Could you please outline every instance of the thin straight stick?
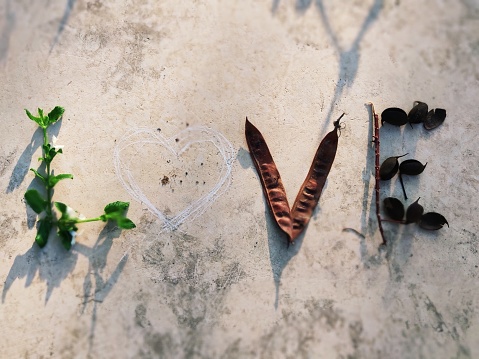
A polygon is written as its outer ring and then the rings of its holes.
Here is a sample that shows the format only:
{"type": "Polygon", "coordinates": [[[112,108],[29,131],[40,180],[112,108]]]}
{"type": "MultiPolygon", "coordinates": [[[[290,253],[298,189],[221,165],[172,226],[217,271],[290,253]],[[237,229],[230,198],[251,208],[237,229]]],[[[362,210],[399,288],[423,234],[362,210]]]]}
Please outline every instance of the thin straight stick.
{"type": "Polygon", "coordinates": [[[387,244],[385,237],[382,225],[382,220],[380,212],[380,159],[380,149],[379,126],[379,121],[378,116],[375,111],[373,103],[370,102],[371,109],[374,122],[374,132],[373,141],[375,145],[375,191],[376,213],[378,224],[379,229],[382,239],[382,246],[387,244]]]}

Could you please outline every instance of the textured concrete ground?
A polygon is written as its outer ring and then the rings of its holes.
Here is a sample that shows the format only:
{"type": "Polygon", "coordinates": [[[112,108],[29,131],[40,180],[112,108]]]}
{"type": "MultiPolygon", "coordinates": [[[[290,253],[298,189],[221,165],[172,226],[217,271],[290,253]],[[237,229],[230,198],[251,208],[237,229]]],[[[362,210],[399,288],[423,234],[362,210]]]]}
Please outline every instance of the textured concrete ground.
{"type": "MultiPolygon", "coordinates": [[[[479,358],[478,195],[479,2],[472,0],[453,1],[372,0],[364,1],[300,0],[191,1],[5,1],[0,2],[0,102],[2,110],[0,160],[0,282],[3,286],[0,307],[0,358],[479,358]],[[128,215],[138,227],[126,232],[100,224],[83,224],[75,247],[67,253],[53,237],[43,250],[33,244],[35,216],[23,203],[23,193],[35,183],[29,168],[37,166],[42,137],[22,109],[51,108],[58,104],[67,108],[63,120],[51,129],[65,149],[52,165],[60,173],[74,173],[75,179],[59,183],[54,197],[89,217],[99,214],[106,203],[116,200],[132,201],[128,215]],[[448,111],[444,125],[428,133],[421,126],[396,128],[386,125],[381,128],[381,158],[403,154],[429,164],[422,175],[405,179],[411,204],[418,196],[426,210],[443,213],[451,227],[435,232],[385,222],[388,249],[377,251],[381,241],[374,211],[374,156],[371,115],[365,103],[373,101],[378,112],[390,106],[410,110],[415,99],[448,111]],[[269,212],[243,136],[245,115],[264,133],[292,203],[322,137],[333,128],[332,121],[346,112],[337,155],[318,207],[304,235],[289,249],[269,212]]],[[[383,183],[380,195],[402,197],[398,179],[383,183]]]]}

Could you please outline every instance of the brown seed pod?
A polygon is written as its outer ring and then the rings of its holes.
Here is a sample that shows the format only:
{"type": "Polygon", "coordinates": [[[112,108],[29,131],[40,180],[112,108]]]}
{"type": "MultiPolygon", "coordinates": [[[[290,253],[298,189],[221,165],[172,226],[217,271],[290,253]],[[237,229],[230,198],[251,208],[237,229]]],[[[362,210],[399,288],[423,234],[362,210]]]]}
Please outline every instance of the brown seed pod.
{"type": "Polygon", "coordinates": [[[422,215],[421,219],[419,222],[420,227],[427,230],[437,230],[442,228],[445,223],[449,228],[449,225],[445,217],[438,213],[434,212],[429,212],[423,215],[422,215]]]}
{"type": "Polygon", "coordinates": [[[402,157],[407,155],[408,154],[403,154],[405,155],[391,157],[387,158],[381,165],[379,171],[380,179],[383,180],[388,180],[392,178],[398,172],[399,166],[398,158],[402,157]]]}
{"type": "Polygon", "coordinates": [[[423,165],[422,163],[416,160],[412,159],[408,160],[406,160],[402,162],[399,166],[399,170],[401,174],[410,175],[418,175],[423,172],[427,164],[427,163],[423,165]]]}
{"type": "Polygon", "coordinates": [[[446,110],[444,109],[437,108],[437,109],[429,111],[427,115],[425,120],[423,121],[423,125],[425,129],[430,130],[435,128],[441,125],[444,121],[446,117],[446,110]]]}
{"type": "Polygon", "coordinates": [[[383,202],[385,211],[388,216],[392,219],[397,221],[401,221],[404,217],[405,211],[404,207],[401,201],[396,198],[392,197],[388,197],[383,200],[383,202]]]}
{"type": "Polygon", "coordinates": [[[428,106],[425,102],[416,101],[414,106],[410,111],[408,114],[408,122],[411,124],[415,124],[423,122],[425,120],[428,113],[428,106]]]}
{"type": "Polygon", "coordinates": [[[406,224],[419,222],[423,214],[424,210],[423,206],[418,203],[420,196],[416,201],[409,206],[406,212],[406,224]]]}
{"type": "Polygon", "coordinates": [[[292,221],[290,208],[287,199],[285,190],[279,173],[265,141],[259,130],[246,119],[245,130],[245,134],[248,146],[253,162],[261,180],[262,186],[269,206],[280,229],[287,234],[289,240],[291,240],[292,234],[292,221]]]}
{"type": "Polygon", "coordinates": [[[401,126],[407,123],[408,121],[408,116],[405,111],[399,108],[393,108],[388,108],[383,111],[381,115],[381,123],[383,126],[384,122],[397,126],[401,126]]]}
{"type": "Polygon", "coordinates": [[[307,176],[297,196],[292,209],[293,226],[292,231],[292,241],[297,238],[307,225],[318,202],[323,188],[335,158],[338,144],[338,131],[340,127],[339,123],[344,114],[344,112],[334,124],[334,129],[325,136],[321,142],[318,148],[307,176]]]}

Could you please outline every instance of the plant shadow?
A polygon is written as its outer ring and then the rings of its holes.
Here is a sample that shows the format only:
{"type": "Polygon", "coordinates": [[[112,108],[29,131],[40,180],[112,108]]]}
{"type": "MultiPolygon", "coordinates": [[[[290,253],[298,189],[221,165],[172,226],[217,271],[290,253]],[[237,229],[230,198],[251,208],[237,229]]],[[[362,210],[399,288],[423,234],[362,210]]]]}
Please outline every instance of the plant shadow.
{"type": "Polygon", "coordinates": [[[54,40],[53,40],[50,48],[49,53],[51,53],[53,49],[58,42],[60,37],[63,32],[68,21],[74,6],[76,2],[76,0],[67,0],[66,6],[62,17],[59,24],[54,40]]]}
{"type": "MultiPolygon", "coordinates": [[[[375,0],[371,6],[368,13],[360,27],[358,33],[350,46],[346,47],[342,46],[337,35],[334,31],[326,11],[323,0],[296,0],[295,9],[298,14],[304,14],[309,7],[314,3],[320,16],[322,22],[333,46],[337,53],[339,58],[338,65],[338,78],[336,82],[336,88],[330,103],[327,115],[322,129],[323,133],[329,126],[335,105],[341,98],[345,89],[352,86],[357,75],[360,57],[360,44],[371,25],[376,21],[383,7],[384,0],[375,0]]],[[[280,5],[280,0],[273,0],[272,10],[273,16],[280,5]]]]}

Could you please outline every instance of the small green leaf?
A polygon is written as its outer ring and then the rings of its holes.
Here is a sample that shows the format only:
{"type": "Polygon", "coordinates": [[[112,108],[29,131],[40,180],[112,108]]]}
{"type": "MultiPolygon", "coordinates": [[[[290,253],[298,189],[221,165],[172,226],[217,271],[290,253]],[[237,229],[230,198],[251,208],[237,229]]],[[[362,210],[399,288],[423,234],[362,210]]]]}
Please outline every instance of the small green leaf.
{"type": "Polygon", "coordinates": [[[52,124],[56,122],[63,114],[65,110],[63,107],[57,106],[48,114],[48,124],[52,124]]]}
{"type": "Polygon", "coordinates": [[[73,175],[69,174],[61,174],[54,176],[50,176],[48,182],[50,188],[54,187],[60,180],[67,179],[73,179],[73,175]]]}
{"type": "Polygon", "coordinates": [[[25,111],[28,117],[33,121],[37,123],[40,127],[45,128],[47,127],[45,126],[42,118],[33,116],[26,108],[25,111]]]}
{"type": "Polygon", "coordinates": [[[48,204],[48,202],[42,198],[38,191],[34,189],[31,189],[26,192],[24,196],[26,201],[31,208],[38,214],[45,210],[48,204]]]}
{"type": "Polygon", "coordinates": [[[129,202],[125,202],[118,201],[107,204],[106,207],[105,205],[104,212],[107,214],[115,212],[122,212],[128,209],[129,205],[129,202]]]}
{"type": "Polygon", "coordinates": [[[68,206],[66,204],[59,202],[54,202],[55,207],[63,214],[67,212],[68,206]]]}
{"type": "Polygon", "coordinates": [[[44,117],[44,113],[42,109],[38,108],[38,113],[41,119],[42,119],[46,118],[44,117]]]}
{"type": "Polygon", "coordinates": [[[42,175],[36,170],[32,168],[29,169],[33,172],[34,172],[35,176],[41,180],[45,185],[46,183],[46,178],[42,175]]]}
{"type": "Polygon", "coordinates": [[[47,243],[50,232],[52,226],[51,222],[46,220],[47,219],[43,219],[39,221],[40,224],[35,238],[35,242],[39,245],[40,248],[43,248],[46,244],[47,243]]]}
{"type": "MultiPolygon", "coordinates": [[[[70,250],[72,246],[74,243],[74,237],[71,232],[72,231],[67,230],[61,230],[57,233],[60,238],[63,245],[66,250],[70,250]]],[[[73,230],[73,231],[77,231],[75,230],[77,229],[73,230]]]]}
{"type": "Polygon", "coordinates": [[[136,227],[136,226],[133,221],[125,217],[120,217],[115,219],[118,225],[121,229],[132,229],[136,227]]]}

